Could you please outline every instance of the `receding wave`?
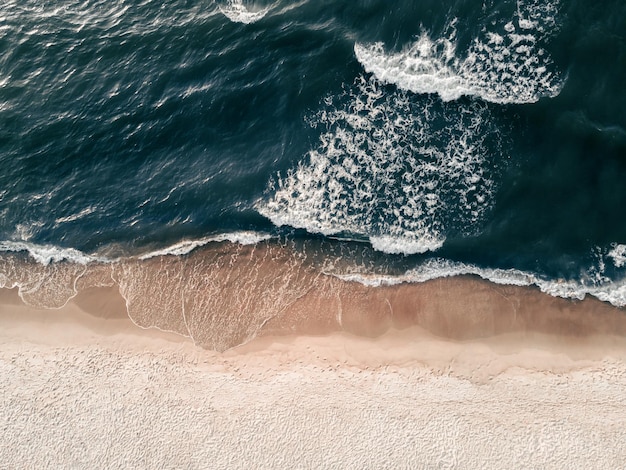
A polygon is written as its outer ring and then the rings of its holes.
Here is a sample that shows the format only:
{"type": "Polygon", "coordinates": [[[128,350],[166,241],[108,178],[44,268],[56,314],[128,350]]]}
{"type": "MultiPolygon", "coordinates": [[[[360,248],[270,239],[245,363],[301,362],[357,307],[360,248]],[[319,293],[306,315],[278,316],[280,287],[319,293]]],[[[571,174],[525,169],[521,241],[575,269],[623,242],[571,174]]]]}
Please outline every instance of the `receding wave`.
{"type": "Polygon", "coordinates": [[[190,337],[200,346],[221,351],[249,341],[260,334],[319,333],[341,330],[368,336],[381,334],[392,326],[403,327],[418,324],[437,334],[457,338],[531,328],[554,333],[576,325],[586,333],[626,331],[626,316],[607,303],[586,300],[584,307],[558,297],[581,299],[589,294],[617,306],[626,306],[626,282],[586,287],[567,281],[549,281],[532,274],[515,270],[481,269],[474,266],[440,260],[432,260],[399,276],[354,271],[349,261],[339,258],[331,260],[322,252],[314,256],[286,241],[266,240],[253,245],[225,242],[210,243],[183,256],[162,255],[146,259],[128,258],[109,263],[93,262],[81,264],[64,260],[43,264],[20,252],[7,252],[0,256],[0,287],[19,289],[19,295],[26,304],[40,308],[60,308],[84,290],[105,287],[118,289],[125,302],[129,317],[140,327],[157,328],[190,337]],[[520,287],[534,284],[551,296],[520,287]],[[492,281],[488,283],[464,275],[474,275],[492,281]]]}
{"type": "Polygon", "coordinates": [[[231,21],[246,24],[251,24],[263,18],[269,12],[269,7],[255,10],[244,5],[242,0],[228,0],[225,2],[219,3],[218,7],[223,14],[231,21]]]}
{"type": "Polygon", "coordinates": [[[548,3],[541,8],[537,5],[521,5],[514,19],[502,25],[497,24],[483,30],[481,35],[473,40],[466,51],[459,50],[456,34],[456,20],[450,24],[447,37],[433,38],[424,32],[417,40],[398,53],[387,52],[382,42],[368,45],[356,43],[354,49],[357,58],[367,72],[372,73],[381,81],[415,93],[437,94],[445,101],[455,100],[463,96],[475,96],[487,101],[500,104],[519,103],[533,103],[544,97],[554,97],[560,93],[563,81],[555,70],[548,52],[537,43],[551,25],[555,23],[554,4],[548,3]]]}
{"type": "Polygon", "coordinates": [[[368,239],[374,248],[382,252],[409,254],[436,250],[442,246],[448,232],[473,233],[490,209],[496,185],[494,179],[499,163],[495,153],[505,132],[492,124],[488,108],[477,103],[451,105],[426,98],[417,98],[400,90],[387,90],[377,79],[361,77],[340,96],[327,98],[323,110],[311,118],[311,125],[322,129],[319,147],[309,153],[308,158],[294,169],[270,182],[268,198],[257,203],[257,210],[278,226],[287,225],[326,235],[345,233],[357,234],[368,239]]]}

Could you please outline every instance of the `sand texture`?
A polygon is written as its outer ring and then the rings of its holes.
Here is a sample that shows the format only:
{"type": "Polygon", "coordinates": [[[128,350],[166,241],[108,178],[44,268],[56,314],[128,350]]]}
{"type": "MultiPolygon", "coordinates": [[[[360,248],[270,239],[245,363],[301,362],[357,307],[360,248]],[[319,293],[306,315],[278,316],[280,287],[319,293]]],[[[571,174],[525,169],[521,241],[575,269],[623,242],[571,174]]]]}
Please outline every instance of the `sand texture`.
{"type": "Polygon", "coordinates": [[[119,312],[123,305],[112,290],[86,291],[60,310],[39,310],[21,305],[15,291],[3,291],[0,306],[0,468],[499,468],[626,468],[626,347],[622,336],[598,335],[576,336],[515,332],[462,341],[441,338],[419,326],[390,330],[374,339],[339,332],[313,336],[264,336],[225,353],[203,350],[181,336],[138,328],[119,312]]]}

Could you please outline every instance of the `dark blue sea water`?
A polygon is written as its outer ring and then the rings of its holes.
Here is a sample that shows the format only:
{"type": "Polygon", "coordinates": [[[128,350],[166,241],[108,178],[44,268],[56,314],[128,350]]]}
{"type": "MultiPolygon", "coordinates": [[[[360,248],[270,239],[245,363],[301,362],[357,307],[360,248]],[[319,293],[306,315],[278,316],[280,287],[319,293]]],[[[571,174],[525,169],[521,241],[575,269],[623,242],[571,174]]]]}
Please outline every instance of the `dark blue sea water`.
{"type": "Polygon", "coordinates": [[[354,267],[337,275],[365,282],[415,281],[469,272],[501,283],[534,284],[555,295],[579,298],[588,293],[619,306],[626,304],[626,3],[622,0],[449,0],[304,0],[300,1],[190,0],[4,0],[0,6],[0,247],[4,252],[26,251],[43,263],[135,256],[157,251],[180,254],[217,237],[248,243],[267,236],[317,248],[316,257],[340,252],[354,267]]]}

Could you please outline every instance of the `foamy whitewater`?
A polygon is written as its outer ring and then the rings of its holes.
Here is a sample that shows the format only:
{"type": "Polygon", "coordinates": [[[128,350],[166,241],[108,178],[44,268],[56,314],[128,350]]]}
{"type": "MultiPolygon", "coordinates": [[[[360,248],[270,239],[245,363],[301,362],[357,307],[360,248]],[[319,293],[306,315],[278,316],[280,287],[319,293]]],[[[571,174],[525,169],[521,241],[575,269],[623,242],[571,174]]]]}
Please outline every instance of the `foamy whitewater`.
{"type": "Polygon", "coordinates": [[[423,31],[418,39],[398,53],[385,53],[384,44],[379,42],[371,45],[355,44],[355,55],[366,71],[371,73],[384,83],[391,83],[403,89],[416,93],[438,94],[443,101],[453,101],[465,95],[478,97],[483,100],[499,104],[532,103],[543,97],[556,97],[564,84],[548,53],[539,44],[550,24],[554,23],[554,16],[542,16],[542,12],[549,15],[556,4],[549,4],[542,9],[536,8],[532,21],[518,11],[514,19],[502,25],[497,23],[480,32],[479,37],[473,39],[466,51],[460,51],[457,39],[457,18],[446,27],[450,32],[447,37],[433,39],[423,31]]]}
{"type": "Polygon", "coordinates": [[[626,468],[626,216],[626,0],[165,0],[2,0],[0,14],[0,468],[482,468],[601,469],[626,468]]]}
{"type": "Polygon", "coordinates": [[[103,286],[119,289],[133,322],[189,336],[201,346],[222,350],[247,341],[283,311],[315,292],[329,309],[340,292],[370,298],[389,285],[418,285],[437,278],[470,275],[498,284],[535,287],[552,296],[578,300],[589,295],[616,307],[626,307],[626,201],[625,34],[619,19],[626,17],[625,2],[610,0],[602,3],[526,0],[430,2],[272,1],[224,0],[201,3],[50,0],[46,2],[8,0],[0,6],[0,286],[17,289],[28,306],[59,308],[85,290],[103,286]]]}
{"type": "Polygon", "coordinates": [[[219,4],[218,6],[221,12],[231,21],[246,24],[250,24],[259,20],[265,16],[269,10],[269,7],[256,10],[251,10],[245,5],[244,5],[242,0],[227,0],[227,1],[219,4]]]}
{"type": "Polygon", "coordinates": [[[404,91],[386,91],[377,80],[359,77],[353,86],[347,87],[339,98],[328,97],[325,101],[327,108],[310,119],[311,125],[322,130],[319,147],[309,153],[306,162],[271,182],[271,199],[259,203],[258,210],[277,226],[288,225],[327,235],[348,232],[362,236],[370,241],[375,249],[389,253],[411,254],[438,250],[445,241],[444,230],[459,230],[469,234],[476,225],[482,221],[491,206],[498,161],[489,157],[489,149],[483,142],[490,135],[499,142],[500,138],[489,122],[489,110],[477,102],[467,105],[449,105],[428,99],[415,104],[404,91]]]}
{"type": "Polygon", "coordinates": [[[420,283],[429,281],[434,279],[466,275],[473,275],[497,284],[519,286],[535,286],[545,293],[557,297],[572,299],[583,300],[587,295],[591,295],[603,301],[608,302],[617,307],[626,307],[626,280],[614,282],[607,278],[594,283],[587,278],[579,281],[568,281],[561,279],[555,281],[543,278],[535,274],[514,269],[490,269],[434,258],[415,268],[401,275],[391,276],[353,273],[347,274],[332,274],[343,280],[361,283],[367,286],[377,287],[386,285],[390,286],[405,283],[420,283]]]}
{"type": "Polygon", "coordinates": [[[168,247],[140,255],[138,258],[144,260],[160,256],[180,256],[185,255],[200,247],[204,246],[212,242],[220,242],[227,241],[234,243],[245,245],[253,245],[272,238],[270,234],[247,231],[225,233],[203,238],[199,240],[185,240],[168,247]]]}

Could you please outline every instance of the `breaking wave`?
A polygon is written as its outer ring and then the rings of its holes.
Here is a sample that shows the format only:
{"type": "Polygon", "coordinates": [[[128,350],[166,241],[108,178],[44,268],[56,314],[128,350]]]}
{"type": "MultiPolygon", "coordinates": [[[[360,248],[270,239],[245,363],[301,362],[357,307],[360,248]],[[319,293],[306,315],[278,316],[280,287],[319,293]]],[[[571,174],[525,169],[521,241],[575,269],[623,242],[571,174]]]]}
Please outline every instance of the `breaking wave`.
{"type": "MultiPolygon", "coordinates": [[[[25,253],[40,265],[47,266],[53,263],[66,262],[82,265],[86,265],[90,263],[109,263],[120,261],[119,257],[112,258],[95,254],[88,254],[73,248],[64,248],[56,246],[32,243],[24,241],[0,241],[0,257],[4,253],[25,253]]],[[[235,232],[222,233],[194,240],[184,240],[163,248],[136,256],[140,261],[161,256],[182,256],[190,253],[196,249],[214,242],[229,242],[241,245],[253,245],[272,238],[270,234],[261,232],[249,231],[239,231],[235,232]]],[[[135,256],[127,256],[129,260],[135,256]]]]}
{"type": "Polygon", "coordinates": [[[473,275],[496,284],[518,286],[536,286],[543,292],[552,296],[570,299],[582,300],[589,295],[618,307],[626,307],[626,277],[617,283],[606,278],[597,283],[589,282],[589,279],[579,280],[547,279],[536,274],[515,269],[505,269],[483,268],[474,265],[442,259],[431,259],[417,267],[409,270],[401,275],[387,275],[360,273],[328,273],[345,281],[356,282],[370,287],[391,286],[406,283],[421,283],[436,279],[467,275],[473,275]]]}
{"type": "Polygon", "coordinates": [[[319,147],[309,153],[306,162],[269,182],[269,199],[257,202],[257,210],[278,226],[287,225],[326,235],[348,233],[367,238],[375,249],[383,252],[409,254],[436,250],[441,247],[448,233],[473,234],[491,207],[495,185],[494,178],[498,165],[494,146],[499,148],[503,132],[495,130],[487,107],[477,103],[451,105],[427,98],[418,98],[400,90],[389,90],[376,79],[359,77],[353,87],[346,87],[342,95],[325,101],[326,108],[311,119],[311,125],[322,128],[319,147]]]}
{"type": "Polygon", "coordinates": [[[415,93],[438,94],[443,101],[455,100],[463,96],[475,96],[487,101],[500,104],[521,103],[533,103],[544,97],[556,97],[560,92],[564,82],[555,71],[552,60],[539,41],[556,23],[556,4],[527,3],[519,5],[515,18],[504,24],[496,24],[484,29],[480,35],[472,41],[466,51],[460,51],[456,33],[456,19],[449,25],[447,37],[434,39],[425,32],[414,42],[398,53],[387,52],[381,42],[367,45],[356,43],[354,48],[357,59],[368,73],[372,73],[381,81],[415,93]]]}
{"type": "Polygon", "coordinates": [[[249,231],[241,231],[214,235],[196,240],[184,240],[168,247],[147,253],[138,257],[143,260],[155,257],[168,255],[173,256],[181,256],[187,254],[200,247],[212,242],[221,242],[226,241],[243,245],[253,245],[272,238],[272,235],[265,233],[249,231]]]}
{"type": "Polygon", "coordinates": [[[261,9],[252,9],[243,4],[243,0],[228,0],[217,5],[220,10],[230,21],[245,24],[250,24],[258,21],[264,17],[269,11],[269,7],[261,9]]]}
{"type": "Polygon", "coordinates": [[[71,248],[63,248],[51,245],[43,245],[20,241],[2,241],[0,244],[0,252],[27,252],[34,260],[42,265],[46,266],[51,263],[65,261],[83,265],[96,261],[107,261],[104,259],[88,255],[78,250],[71,248]]]}

